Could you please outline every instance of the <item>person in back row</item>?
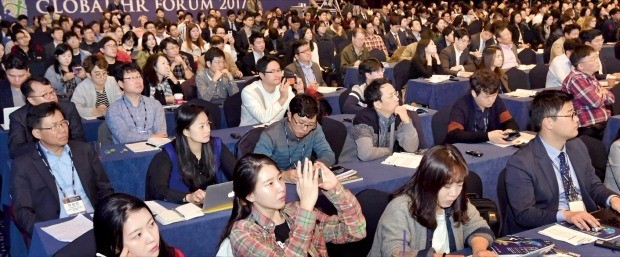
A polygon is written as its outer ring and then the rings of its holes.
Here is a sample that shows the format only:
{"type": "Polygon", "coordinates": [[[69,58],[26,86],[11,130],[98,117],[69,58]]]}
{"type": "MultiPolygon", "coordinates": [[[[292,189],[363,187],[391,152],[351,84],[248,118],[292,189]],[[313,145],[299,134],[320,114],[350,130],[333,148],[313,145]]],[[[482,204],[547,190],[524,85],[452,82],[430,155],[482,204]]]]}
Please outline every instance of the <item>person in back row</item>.
{"type": "Polygon", "coordinates": [[[359,76],[364,78],[364,83],[357,85],[353,85],[350,93],[347,97],[343,106],[342,113],[345,114],[355,114],[368,106],[364,98],[364,90],[373,80],[384,77],[384,68],[382,63],[378,60],[374,58],[367,58],[362,61],[359,65],[359,76]]]}
{"type": "Polygon", "coordinates": [[[107,110],[106,119],[107,124],[113,136],[113,143],[128,143],[141,141],[145,141],[152,137],[157,138],[167,137],[164,109],[158,101],[152,98],[141,95],[144,85],[140,69],[135,63],[131,62],[122,64],[115,76],[118,84],[124,92],[123,97],[111,104],[107,110]]]}
{"type": "Polygon", "coordinates": [[[358,112],[355,116],[353,122],[353,127],[349,132],[350,138],[355,142],[357,150],[357,159],[364,161],[369,161],[390,155],[394,152],[404,151],[409,152],[413,152],[419,149],[428,147],[424,139],[421,127],[421,122],[417,113],[409,111],[404,106],[399,104],[399,93],[394,88],[389,80],[381,78],[375,80],[368,85],[364,91],[364,95],[368,105],[365,109],[358,112]]]}
{"type": "Polygon", "coordinates": [[[316,122],[319,115],[319,106],[317,101],[311,96],[307,94],[298,94],[290,101],[289,110],[286,117],[277,122],[272,124],[263,131],[255,147],[254,152],[264,154],[275,160],[282,173],[283,179],[288,182],[294,183],[298,180],[295,168],[297,161],[316,156],[316,161],[324,164],[325,166],[330,167],[335,164],[335,155],[326,139],[321,126],[316,122]]]}
{"type": "Polygon", "coordinates": [[[176,128],[175,133],[176,139],[162,147],[163,151],[156,154],[151,161],[147,172],[145,200],[162,200],[175,203],[187,203],[202,204],[205,196],[205,190],[207,186],[228,181],[232,179],[234,168],[236,164],[236,159],[218,137],[211,137],[211,130],[209,118],[206,110],[200,106],[188,104],[184,104],[179,107],[176,114],[176,128]]]}
{"type": "Polygon", "coordinates": [[[504,139],[508,137],[508,133],[519,130],[518,125],[511,115],[498,94],[501,83],[497,74],[489,70],[485,69],[474,72],[470,79],[470,93],[465,95],[454,104],[450,113],[450,117],[448,125],[446,141],[449,143],[476,143],[490,141],[494,143],[503,144],[507,143],[504,139]]]}

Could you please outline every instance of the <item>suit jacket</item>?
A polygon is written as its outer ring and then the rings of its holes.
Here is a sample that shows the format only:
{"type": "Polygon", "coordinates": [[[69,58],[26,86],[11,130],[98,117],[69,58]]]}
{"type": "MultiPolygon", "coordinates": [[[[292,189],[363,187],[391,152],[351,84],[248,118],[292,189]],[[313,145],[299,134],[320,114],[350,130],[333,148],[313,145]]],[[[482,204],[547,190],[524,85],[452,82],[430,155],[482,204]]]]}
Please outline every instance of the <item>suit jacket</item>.
{"type": "Polygon", "coordinates": [[[46,67],[48,67],[53,64],[55,59],[56,59],[54,54],[56,47],[54,44],[53,40],[52,42],[49,43],[43,46],[43,60],[45,63],[46,67]]]}
{"type": "Polygon", "coordinates": [[[266,48],[265,52],[270,53],[270,52],[275,50],[276,52],[275,56],[283,55],[284,53],[284,45],[281,39],[282,38],[274,39],[276,40],[268,38],[265,41],[266,48]],[[273,43],[275,40],[276,44],[275,49],[273,43]]]}
{"type": "Polygon", "coordinates": [[[234,30],[230,25],[229,21],[227,19],[224,23],[223,21],[223,27],[224,27],[226,31],[231,31],[231,30],[235,32],[237,32],[240,28],[240,24],[235,21],[233,21],[235,28],[234,30]]]}
{"type": "MultiPolygon", "coordinates": [[[[36,148],[34,143],[36,140],[32,135],[31,130],[28,129],[26,118],[29,110],[32,106],[30,103],[26,102],[26,104],[9,115],[10,125],[8,145],[11,158],[14,159],[20,156],[33,151],[36,148]]],[[[72,140],[86,142],[82,125],[81,118],[74,103],[69,101],[59,101],[58,104],[65,119],[69,121],[69,139],[72,140]]]]}
{"type": "Polygon", "coordinates": [[[434,41],[437,48],[437,51],[440,52],[447,47],[447,44],[444,36],[442,35],[441,35],[434,41]]]}
{"type": "MultiPolygon", "coordinates": [[[[384,37],[384,41],[388,50],[388,55],[392,55],[394,51],[398,48],[398,45],[395,37],[393,33],[391,32],[387,32],[386,36],[384,37]]],[[[401,46],[408,46],[407,42],[408,42],[407,38],[405,34],[399,30],[397,33],[398,36],[401,44],[401,46]]]]}
{"type": "MultiPolygon", "coordinates": [[[[480,49],[481,44],[480,41],[480,33],[476,33],[478,34],[473,34],[471,37],[471,42],[469,46],[469,51],[474,51],[479,50],[477,51],[482,52],[484,49],[480,49]]],[[[495,41],[493,37],[492,37],[486,41],[485,42],[485,48],[488,46],[493,45],[495,45],[495,41]]]]}
{"type": "MultiPolygon", "coordinates": [[[[253,52],[250,52],[244,56],[241,60],[240,65],[240,67],[239,67],[242,72],[244,76],[249,76],[258,75],[258,73],[256,69],[256,61],[253,52]]],[[[272,56],[265,53],[264,56],[272,56]]]]}
{"type": "MultiPolygon", "coordinates": [[[[298,61],[294,61],[294,62],[288,65],[285,69],[285,73],[288,74],[295,74],[300,78],[303,83],[305,89],[308,85],[307,84],[306,77],[298,61]]],[[[313,62],[312,63],[312,70],[317,82],[321,87],[325,87],[327,86],[325,82],[322,77],[322,73],[318,64],[313,62]]]]}
{"type": "Polygon", "coordinates": [[[2,99],[0,102],[0,123],[4,124],[5,123],[3,119],[4,119],[3,109],[5,108],[14,107],[14,103],[13,101],[11,87],[9,81],[6,79],[0,81],[0,99],[2,99]]]}
{"type": "Polygon", "coordinates": [[[240,55],[244,55],[248,53],[248,51],[250,44],[248,36],[244,29],[238,28],[239,29],[235,35],[235,41],[234,46],[236,50],[240,55]]]}
{"type": "MultiPolygon", "coordinates": [[[[506,181],[507,203],[505,220],[507,225],[508,233],[514,233],[557,222],[556,217],[559,204],[559,188],[552,162],[547,153],[539,135],[537,137],[514,154],[509,160],[506,167],[506,181]]],[[[605,206],[608,197],[615,194],[606,187],[596,175],[585,144],[579,139],[573,139],[564,144],[572,166],[576,175],[584,204],[588,212],[596,211],[599,206],[605,206]]]]}
{"type": "MultiPolygon", "coordinates": [[[[58,219],[60,211],[59,194],[53,176],[43,162],[37,150],[33,148],[16,159],[12,166],[13,179],[11,188],[15,219],[17,226],[31,236],[34,223],[50,220],[58,219]]],[[[88,143],[76,141],[69,141],[68,144],[71,149],[73,165],[87,196],[94,208],[101,200],[114,192],[96,152],[88,143]]]]}
{"type": "Polygon", "coordinates": [[[471,56],[468,49],[464,49],[457,64],[456,60],[456,56],[455,47],[456,46],[452,45],[445,48],[439,55],[441,63],[442,68],[445,74],[452,75],[456,76],[459,72],[450,70],[450,68],[459,65],[463,65],[466,71],[471,72],[475,71],[476,67],[474,62],[471,58],[471,56]]]}
{"type": "MultiPolygon", "coordinates": [[[[295,39],[295,34],[294,30],[290,29],[289,29],[285,31],[282,37],[282,41],[286,43],[292,42],[297,39],[295,39]]],[[[301,29],[298,30],[299,39],[303,39],[303,37],[301,29]]]]}

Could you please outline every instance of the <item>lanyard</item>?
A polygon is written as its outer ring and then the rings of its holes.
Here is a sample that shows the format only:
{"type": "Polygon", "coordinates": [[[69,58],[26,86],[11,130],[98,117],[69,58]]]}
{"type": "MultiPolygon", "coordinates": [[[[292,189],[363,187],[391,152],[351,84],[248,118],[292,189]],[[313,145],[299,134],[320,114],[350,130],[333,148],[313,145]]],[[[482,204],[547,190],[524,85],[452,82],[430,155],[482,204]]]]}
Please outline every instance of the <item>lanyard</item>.
{"type": "MultiPolygon", "coordinates": [[[[63,198],[67,198],[66,194],[63,189],[59,184],[56,178],[53,173],[51,168],[48,163],[44,153],[43,152],[39,144],[37,144],[37,151],[42,160],[44,164],[48,169],[50,173],[54,179],[56,185],[57,185],[61,192],[63,196],[63,198]]],[[[73,157],[71,151],[69,151],[69,155],[71,159],[72,173],[72,185],[73,195],[77,195],[75,188],[75,173],[76,173],[74,164],[73,163],[73,157]]]]}
{"type": "MultiPolygon", "coordinates": [[[[295,167],[296,169],[296,163],[293,163],[292,161],[292,157],[290,149],[288,134],[286,127],[287,123],[285,119],[284,130],[285,136],[287,144],[287,147],[289,159],[289,163],[290,167],[295,167]]],[[[302,150],[301,154],[302,158],[303,158],[305,151],[305,142],[302,146],[302,150]]],[[[299,143],[294,150],[297,151],[299,143]]]]}
{"type": "MultiPolygon", "coordinates": [[[[138,126],[134,117],[129,109],[127,104],[125,100],[125,97],[123,97],[123,101],[128,112],[136,128],[138,128],[138,126]]],[[[144,117],[144,127],[143,131],[146,131],[147,123],[147,111],[145,103],[141,98],[141,102],[142,102],[145,114],[144,117]]]]}
{"type": "MultiPolygon", "coordinates": [[[[575,195],[577,199],[572,199],[574,200],[581,200],[581,196],[580,195],[577,191],[576,187],[573,182],[572,184],[572,179],[570,173],[570,165],[569,167],[568,165],[569,159],[568,161],[568,157],[566,161],[569,169],[566,173],[566,175],[562,174],[560,168],[556,165],[554,161],[551,162],[553,167],[559,172],[561,177],[566,180],[571,182],[570,183],[570,188],[565,188],[564,194],[568,202],[572,201],[571,200],[571,198],[568,196],[572,194],[570,193],[575,193],[575,195]]],[[[568,156],[567,153],[566,156],[568,156]]]]}

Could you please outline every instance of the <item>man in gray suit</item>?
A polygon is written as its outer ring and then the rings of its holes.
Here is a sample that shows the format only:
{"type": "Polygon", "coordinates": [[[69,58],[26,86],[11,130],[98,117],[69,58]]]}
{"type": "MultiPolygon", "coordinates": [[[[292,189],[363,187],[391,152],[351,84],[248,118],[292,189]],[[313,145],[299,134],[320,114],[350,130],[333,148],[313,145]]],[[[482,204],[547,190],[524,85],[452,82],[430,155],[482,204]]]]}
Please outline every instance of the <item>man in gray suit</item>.
{"type": "Polygon", "coordinates": [[[508,161],[505,172],[506,176],[505,181],[498,181],[505,184],[507,199],[506,217],[507,233],[511,234],[557,222],[566,221],[582,229],[590,230],[591,227],[597,227],[601,225],[589,212],[597,211],[599,206],[609,206],[615,210],[620,212],[620,197],[606,187],[596,175],[585,144],[576,137],[578,133],[577,113],[572,103],[573,95],[557,90],[548,90],[538,93],[532,102],[531,113],[531,121],[539,135],[514,154],[508,161]]]}
{"type": "Polygon", "coordinates": [[[440,62],[445,74],[463,77],[469,77],[475,71],[476,67],[467,49],[470,42],[470,39],[468,31],[464,29],[456,29],[454,32],[454,43],[441,51],[440,56],[440,62]]]}
{"type": "Polygon", "coordinates": [[[518,67],[520,64],[518,57],[517,49],[516,45],[512,42],[512,34],[508,28],[509,27],[502,26],[497,28],[496,27],[495,36],[498,45],[501,49],[503,53],[503,64],[501,69],[505,71],[510,69],[514,67],[518,67]]]}
{"type": "Polygon", "coordinates": [[[308,42],[304,40],[297,40],[292,44],[292,48],[295,54],[295,61],[287,66],[285,69],[285,74],[294,74],[301,79],[305,88],[311,88],[316,89],[320,86],[324,87],[327,86],[322,77],[322,74],[319,67],[317,63],[312,62],[312,52],[310,46],[308,42]]]}
{"type": "Polygon", "coordinates": [[[471,41],[469,46],[469,50],[472,56],[474,56],[478,60],[480,60],[482,56],[482,53],[486,47],[490,46],[495,44],[495,39],[493,38],[492,25],[491,23],[487,23],[483,28],[481,32],[471,35],[471,41]]]}

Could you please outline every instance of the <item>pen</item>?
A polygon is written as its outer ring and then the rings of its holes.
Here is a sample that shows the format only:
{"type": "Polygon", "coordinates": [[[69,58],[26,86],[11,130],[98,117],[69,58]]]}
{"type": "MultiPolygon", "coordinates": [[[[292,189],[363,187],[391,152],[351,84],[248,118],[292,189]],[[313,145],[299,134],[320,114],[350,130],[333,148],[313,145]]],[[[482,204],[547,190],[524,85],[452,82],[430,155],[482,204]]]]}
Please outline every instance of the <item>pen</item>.
{"type": "Polygon", "coordinates": [[[157,146],[153,144],[147,142],[146,145],[151,146],[157,148],[157,146]]]}

